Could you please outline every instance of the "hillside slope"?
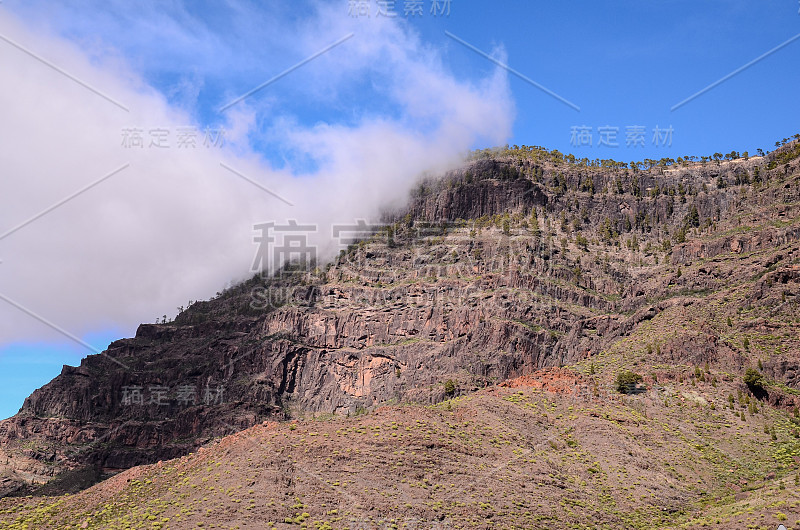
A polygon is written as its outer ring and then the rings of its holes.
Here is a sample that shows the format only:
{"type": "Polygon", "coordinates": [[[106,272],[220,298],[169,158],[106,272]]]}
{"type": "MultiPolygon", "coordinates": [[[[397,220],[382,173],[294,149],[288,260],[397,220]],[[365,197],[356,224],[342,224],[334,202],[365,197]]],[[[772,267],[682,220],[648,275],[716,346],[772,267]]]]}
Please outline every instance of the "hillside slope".
{"type": "MultiPolygon", "coordinates": [[[[254,278],[206,302],[197,302],[169,323],[141,325],[135,338],[114,342],[103,355],[91,356],[30,396],[17,416],[0,423],[0,454],[7,492],[27,481],[44,482],[67,471],[96,477],[141,464],[177,457],[221,436],[268,421],[360,414],[375,407],[408,403],[432,405],[457,396],[488,396],[497,383],[561,365],[590,378],[591,395],[612,397],[614,376],[626,369],[642,374],[649,393],[629,398],[628,409],[648,401],[692,402],[713,428],[727,433],[729,418],[711,418],[728,404],[728,396],[758,404],[761,424],[746,429],[752,438],[777,425],[778,443],[792,443],[791,413],[800,402],[797,293],[800,280],[800,178],[797,141],[762,158],[639,168],[595,167],[567,162],[563,156],[531,147],[492,154],[438,179],[422,182],[404,212],[387,214],[388,225],[377,236],[353,246],[329,266],[276,279],[254,278]],[[166,387],[170,405],[125,405],[123,387],[166,387]],[[745,368],[759,368],[764,383],[751,389],[741,382],[745,368]],[[224,387],[224,398],[204,404],[202,389],[224,387]],[[177,388],[194,387],[194,402],[178,403],[177,388]]],[[[649,416],[667,431],[681,429],[687,417],[664,405],[649,416]]],[[[706,441],[732,466],[748,447],[712,437],[706,441]]],[[[785,460],[764,460],[757,470],[787,474],[795,446],[781,446],[785,460]]],[[[701,492],[682,488],[675,507],[711,494],[711,486],[701,492]]],[[[719,469],[708,469],[701,479],[717,488],[724,479],[719,469]]],[[[607,520],[613,526],[628,521],[618,513],[607,520]]],[[[407,408],[390,408],[399,419],[407,408]]],[[[521,435],[533,436],[532,426],[522,428],[521,435]]],[[[671,509],[666,495],[658,508],[671,509]]]]}
{"type": "Polygon", "coordinates": [[[703,371],[705,382],[654,385],[646,394],[622,396],[595,389],[604,378],[577,374],[568,369],[550,369],[432,406],[390,406],[357,417],[283,423],[268,422],[229,436],[178,459],[131,469],[76,495],[0,500],[0,528],[475,528],[776,528],[780,521],[800,521],[800,495],[795,482],[800,443],[790,432],[796,427],[780,413],[763,406],[754,414],[737,405],[728,409],[726,395],[730,382],[712,385],[709,378],[726,381],[726,374],[703,371]]]}

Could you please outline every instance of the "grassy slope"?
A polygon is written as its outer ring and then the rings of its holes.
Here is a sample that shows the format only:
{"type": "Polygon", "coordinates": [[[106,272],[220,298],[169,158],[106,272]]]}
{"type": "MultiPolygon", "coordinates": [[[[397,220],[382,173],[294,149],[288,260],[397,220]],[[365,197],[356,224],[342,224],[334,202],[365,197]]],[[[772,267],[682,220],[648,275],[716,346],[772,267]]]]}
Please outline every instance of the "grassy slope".
{"type": "Polygon", "coordinates": [[[716,375],[717,386],[704,382],[652,385],[648,393],[622,397],[605,388],[603,371],[593,378],[565,370],[551,370],[429,407],[411,406],[387,407],[359,417],[258,426],[223,439],[188,457],[126,472],[79,494],[53,498],[3,499],[0,503],[0,528],[263,528],[269,521],[277,527],[356,528],[472,527],[485,528],[636,528],[709,526],[723,528],[763,525],[774,528],[785,515],[791,524],[800,517],[793,456],[800,454],[800,442],[791,435],[786,413],[765,407],[740,419],[741,407],[711,409],[711,403],[723,404],[733,385],[723,373],[704,374],[704,380],[716,375]],[[775,428],[776,439],[764,431],[764,425],[775,428]]]}

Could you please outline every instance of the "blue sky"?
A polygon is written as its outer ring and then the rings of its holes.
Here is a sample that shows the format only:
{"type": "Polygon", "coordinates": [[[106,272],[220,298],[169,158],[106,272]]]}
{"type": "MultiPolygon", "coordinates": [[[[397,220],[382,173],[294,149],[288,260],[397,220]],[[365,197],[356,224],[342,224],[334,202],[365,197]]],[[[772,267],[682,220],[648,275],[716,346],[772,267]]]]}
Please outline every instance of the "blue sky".
{"type": "MultiPolygon", "coordinates": [[[[621,159],[707,153],[722,150],[770,149],[777,137],[793,133],[800,109],[787,101],[798,80],[799,43],[792,43],[674,112],[671,107],[800,33],[800,5],[793,1],[768,0],[755,6],[752,2],[721,0],[698,3],[678,0],[658,2],[572,3],[513,1],[495,2],[453,0],[448,15],[430,14],[431,0],[423,1],[423,16],[403,17],[404,0],[396,0],[397,21],[418,33],[423,44],[440,50],[447,67],[458,79],[478,79],[495,66],[444,34],[448,31],[487,53],[501,46],[507,56],[503,63],[579,106],[579,113],[515,76],[509,77],[517,112],[510,143],[543,145],[565,151],[580,151],[588,156],[619,153],[621,159]],[[573,146],[570,128],[585,125],[596,129],[607,126],[625,128],[633,125],[673,127],[673,146],[653,146],[650,137],[643,148],[573,146]]],[[[247,3],[231,4],[223,2],[169,3],[169,8],[97,3],[98,14],[82,17],[80,9],[53,7],[49,16],[60,33],[88,46],[112,47],[151,83],[178,105],[187,106],[204,123],[219,122],[218,106],[229,97],[238,95],[306,57],[290,40],[269,37],[271,27],[290,22],[302,24],[314,7],[304,1],[288,3],[273,2],[263,9],[247,3]],[[196,30],[191,40],[181,32],[188,27],[196,30]],[[242,17],[251,18],[242,32],[242,17]]],[[[279,104],[305,122],[346,122],[366,113],[392,114],[396,109],[380,95],[381,78],[366,70],[330,99],[317,92],[312,99],[291,97],[303,80],[302,71],[290,75],[256,96],[264,105],[279,104]]],[[[7,8],[28,18],[43,17],[44,2],[27,2],[26,8],[7,1],[7,8]]],[[[377,19],[377,0],[369,1],[370,15],[357,17],[366,26],[377,19]]],[[[327,3],[343,15],[350,10],[350,0],[336,0],[327,3]]],[[[352,42],[343,44],[336,54],[349,54],[352,42]]]]}
{"type": "MultiPolygon", "coordinates": [[[[5,0],[0,10],[27,29],[25,46],[38,51],[48,39],[65,39],[75,44],[91,65],[120,77],[130,76],[135,89],[163,99],[167,108],[199,126],[231,126],[242,112],[248,125],[240,142],[231,141],[229,148],[243,159],[254,159],[302,179],[325,172],[338,144],[325,135],[341,137],[386,126],[398,147],[416,136],[459,149],[489,147],[493,143],[540,145],[589,158],[612,158],[624,161],[773,148],[775,140],[800,132],[800,109],[796,94],[800,81],[800,39],[791,42],[679,108],[677,104],[800,34],[800,4],[796,1],[622,1],[614,3],[452,0],[448,14],[430,12],[432,0],[424,0],[422,16],[403,17],[405,0],[394,2],[398,17],[390,21],[376,15],[378,2],[369,1],[369,16],[352,17],[350,0],[323,2],[84,2],[79,6],[62,3],[5,0]],[[256,93],[227,112],[219,112],[220,107],[351,33],[352,37],[256,93]],[[508,113],[510,126],[492,120],[492,111],[475,112],[475,93],[497,101],[497,114],[508,113]],[[494,57],[504,65],[580,108],[579,112],[520,77],[499,67],[452,36],[494,57]],[[644,145],[626,146],[626,131],[635,125],[645,129],[644,145]],[[618,148],[599,144],[601,129],[617,132],[618,148]],[[590,145],[576,145],[573,133],[577,126],[590,133],[590,145]],[[654,128],[671,131],[671,141],[653,142],[654,128]],[[462,139],[456,131],[442,132],[450,121],[471,132],[462,139]],[[486,121],[486,134],[481,134],[481,120],[486,121]]],[[[27,336],[0,336],[0,418],[15,414],[27,395],[59,373],[62,364],[77,364],[86,350],[57,334],[41,334],[33,326],[27,336]]],[[[100,350],[115,338],[132,335],[137,321],[154,319],[178,304],[149,305],[137,303],[138,313],[107,319],[91,314],[68,329],[100,350]]],[[[67,308],[71,295],[55,290],[50,298],[62,298],[50,313],[66,321],[81,310],[67,308]]],[[[109,304],[126,305],[126,293],[101,298],[109,304]]],[[[16,309],[0,301],[0,315],[18,318],[16,309]]],[[[204,285],[192,298],[204,298],[215,291],[204,285]]],[[[19,153],[0,151],[0,159],[13,160],[19,153]]]]}
{"type": "MultiPolygon", "coordinates": [[[[83,357],[93,352],[78,344],[57,342],[47,343],[28,343],[6,345],[0,351],[0,364],[3,368],[0,372],[0,418],[10,417],[17,412],[25,398],[34,390],[44,385],[61,372],[63,365],[78,366],[83,357]]],[[[120,330],[108,329],[100,332],[87,335],[83,340],[101,350],[120,337],[120,330]]]]}

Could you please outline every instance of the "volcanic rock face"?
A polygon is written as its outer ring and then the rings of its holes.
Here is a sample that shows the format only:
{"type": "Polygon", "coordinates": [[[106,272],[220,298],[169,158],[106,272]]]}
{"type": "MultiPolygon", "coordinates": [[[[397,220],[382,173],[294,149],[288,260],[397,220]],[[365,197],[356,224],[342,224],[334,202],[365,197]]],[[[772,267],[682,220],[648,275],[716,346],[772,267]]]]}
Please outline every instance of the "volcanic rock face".
{"type": "MultiPolygon", "coordinates": [[[[538,369],[570,363],[602,352],[661,313],[681,310],[688,300],[752,279],[756,288],[747,290],[748,305],[777,300],[780,290],[798,293],[797,247],[797,179],[787,181],[785,167],[767,171],[765,159],[642,171],[581,167],[545,158],[511,157],[477,161],[438,180],[421,183],[405,212],[386,214],[392,228],[351,248],[323,270],[289,272],[271,279],[256,277],[206,302],[195,303],[169,324],[141,324],[134,338],[116,341],[101,355],[88,356],[77,368],[65,366],[60,376],[31,395],[18,415],[0,424],[1,464],[25,479],[51,477],[66,469],[87,465],[115,470],[180,455],[213,438],[266,420],[321,413],[356,414],[362,409],[393,402],[437,402],[453,392],[464,393],[538,369]],[[758,187],[728,185],[758,167],[764,184],[758,187]],[[767,221],[751,231],[739,227],[767,221]],[[751,278],[766,268],[767,274],[755,281],[751,278]]],[[[748,356],[713,330],[699,330],[667,339],[659,353],[666,362],[726,362],[732,370],[744,365],[748,356]]],[[[794,386],[800,384],[796,355],[766,364],[771,373],[794,386]]]]}

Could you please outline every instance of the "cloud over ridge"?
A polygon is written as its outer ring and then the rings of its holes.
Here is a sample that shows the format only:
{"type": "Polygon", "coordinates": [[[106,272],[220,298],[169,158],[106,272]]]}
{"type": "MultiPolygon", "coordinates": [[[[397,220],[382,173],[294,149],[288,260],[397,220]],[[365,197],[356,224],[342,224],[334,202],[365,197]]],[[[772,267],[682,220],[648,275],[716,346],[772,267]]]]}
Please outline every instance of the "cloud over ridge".
{"type": "MultiPolygon", "coordinates": [[[[190,300],[211,296],[228,282],[246,277],[254,256],[253,224],[290,219],[322,225],[375,217],[385,205],[402,203],[419,174],[452,168],[472,146],[504,143],[511,131],[513,108],[505,72],[497,69],[482,79],[462,80],[448,70],[445,56],[427,47],[406,23],[390,20],[352,20],[341,4],[312,4],[309,16],[296,20],[281,12],[256,14],[248,4],[234,4],[218,30],[197,20],[182,4],[163,13],[147,7],[136,16],[121,2],[91,12],[59,7],[49,20],[33,22],[27,7],[0,12],[0,34],[16,45],[0,40],[0,63],[9,74],[0,89],[3,124],[0,128],[0,235],[74,195],[71,199],[0,240],[0,293],[79,337],[104,326],[129,330],[190,300]],[[351,32],[354,37],[220,114],[213,110],[351,32]],[[275,35],[260,50],[258,16],[275,25],[275,35]],[[185,126],[196,130],[195,147],[175,143],[185,126]],[[224,141],[217,145],[204,136],[206,128],[224,128],[224,141]],[[153,130],[168,131],[168,147],[151,146],[153,130]],[[141,129],[143,146],[124,145],[131,129],[141,129]],[[126,19],[139,32],[151,31],[151,35],[110,35],[124,29],[126,19]],[[191,62],[186,47],[199,47],[206,58],[191,62]],[[107,33],[92,34],[92,27],[104,27],[107,33]],[[292,34],[292,45],[277,43],[292,34]]],[[[32,317],[1,301],[0,343],[64,339],[32,317]]]]}

